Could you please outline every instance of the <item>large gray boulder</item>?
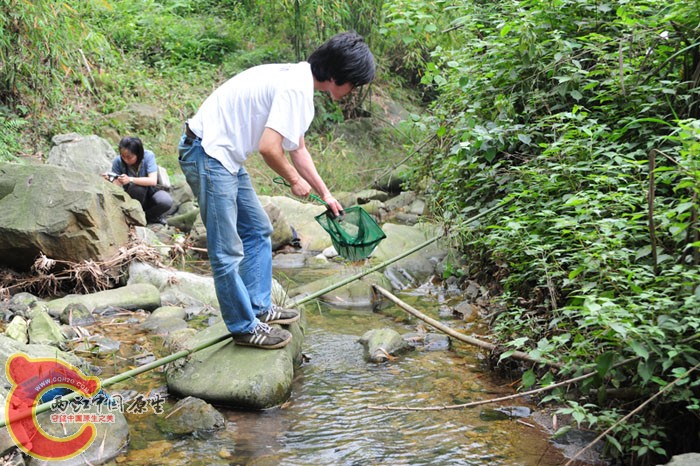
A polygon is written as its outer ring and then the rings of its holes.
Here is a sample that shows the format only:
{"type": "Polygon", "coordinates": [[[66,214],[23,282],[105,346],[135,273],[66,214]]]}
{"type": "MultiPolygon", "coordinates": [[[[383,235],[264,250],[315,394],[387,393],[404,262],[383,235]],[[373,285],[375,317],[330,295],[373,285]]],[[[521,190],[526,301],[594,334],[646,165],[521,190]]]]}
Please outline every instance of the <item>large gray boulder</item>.
{"type": "MultiPolygon", "coordinates": [[[[393,289],[402,289],[419,286],[427,281],[436,271],[438,265],[447,254],[447,246],[436,241],[398,261],[389,265],[385,271],[385,275],[391,280],[393,289]]],[[[411,249],[436,237],[440,233],[439,226],[426,223],[411,226],[389,223],[385,223],[382,227],[387,237],[377,246],[371,258],[378,263],[393,259],[397,256],[411,249]]]]}
{"type": "MultiPolygon", "coordinates": [[[[299,362],[303,341],[303,332],[301,320],[290,325],[287,329],[294,335],[291,343],[278,350],[268,350],[236,345],[231,339],[227,339],[192,354],[187,357],[176,361],[165,370],[169,392],[181,397],[192,396],[205,400],[215,405],[239,408],[260,410],[278,406],[287,401],[291,392],[295,364],[299,362]]],[[[185,348],[196,348],[229,333],[222,321],[194,335],[185,344],[185,348]]]]}
{"type": "Polygon", "coordinates": [[[666,466],[695,466],[700,465],[700,453],[687,453],[672,457],[670,462],[666,463],[666,466]]]}
{"type": "Polygon", "coordinates": [[[147,284],[154,287],[159,293],[163,304],[179,306],[194,306],[218,308],[218,303],[212,277],[203,276],[188,272],[158,267],[142,262],[135,261],[130,264],[128,284],[132,286],[147,284]]]}
{"type": "Polygon", "coordinates": [[[273,201],[263,206],[273,226],[273,231],[271,239],[273,250],[277,250],[286,245],[292,243],[293,239],[293,233],[292,228],[282,214],[281,210],[273,201]]]}
{"type": "Polygon", "coordinates": [[[319,215],[325,211],[325,207],[318,204],[305,203],[285,196],[277,196],[273,197],[265,196],[258,196],[263,206],[270,204],[276,206],[285,222],[279,221],[274,227],[290,231],[292,227],[297,233],[300,245],[304,250],[315,251],[321,251],[330,246],[331,241],[329,236],[315,220],[315,216],[319,215]]]}
{"type": "Polygon", "coordinates": [[[51,140],[54,144],[49,153],[46,164],[62,167],[70,170],[83,172],[87,173],[98,174],[110,171],[111,167],[112,161],[116,156],[116,152],[109,142],[95,135],[84,136],[76,133],[71,133],[56,136],[51,140]]]}
{"type": "Polygon", "coordinates": [[[46,310],[52,317],[59,317],[68,306],[78,304],[83,306],[92,312],[97,309],[109,307],[118,307],[123,309],[132,310],[140,309],[151,311],[161,306],[161,297],[159,291],[155,286],[145,283],[138,284],[129,284],[123,287],[107,290],[85,295],[73,294],[44,303],[39,306],[46,310]]]}
{"type": "MultiPolygon", "coordinates": [[[[187,307],[192,306],[209,308],[212,314],[219,315],[218,303],[213,278],[209,276],[203,276],[170,268],[157,267],[143,262],[134,261],[130,263],[128,285],[133,286],[139,284],[148,284],[156,287],[160,293],[162,304],[187,307]]],[[[272,292],[272,300],[276,303],[284,303],[287,298],[285,290],[273,277],[272,292]]]]}
{"type": "Polygon", "coordinates": [[[104,260],[115,254],[129,239],[130,224],[145,224],[145,216],[138,201],[133,200],[120,188],[106,182],[99,176],[47,165],[27,165],[0,163],[0,264],[20,270],[29,268],[41,253],[50,258],[76,262],[87,260],[104,260]]]}

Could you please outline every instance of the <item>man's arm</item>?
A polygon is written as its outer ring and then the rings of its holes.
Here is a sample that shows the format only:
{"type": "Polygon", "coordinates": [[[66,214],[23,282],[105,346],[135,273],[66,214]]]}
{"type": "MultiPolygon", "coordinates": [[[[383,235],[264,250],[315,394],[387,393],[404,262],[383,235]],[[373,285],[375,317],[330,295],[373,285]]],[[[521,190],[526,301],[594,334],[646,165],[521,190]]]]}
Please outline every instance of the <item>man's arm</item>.
{"type": "Polygon", "coordinates": [[[267,164],[290,184],[292,193],[296,196],[307,198],[311,192],[311,189],[315,190],[328,205],[332,212],[337,216],[342,207],[332,195],[321,178],[309,153],[305,146],[303,136],[300,140],[299,148],[290,152],[292,163],[287,160],[282,145],[283,135],[269,128],[265,128],[259,144],[259,151],[267,164]]]}
{"type": "Polygon", "coordinates": [[[300,140],[299,148],[290,152],[292,163],[299,173],[313,188],[328,205],[333,214],[337,215],[343,210],[342,206],[333,196],[318,172],[312,158],[305,145],[303,136],[300,140]]]}
{"type": "Polygon", "coordinates": [[[282,142],[283,138],[281,134],[269,128],[265,128],[261,137],[259,144],[259,151],[267,165],[286,180],[290,184],[292,193],[296,196],[303,197],[308,197],[311,191],[311,186],[307,183],[290,163],[285,156],[284,150],[282,146],[282,142]]]}

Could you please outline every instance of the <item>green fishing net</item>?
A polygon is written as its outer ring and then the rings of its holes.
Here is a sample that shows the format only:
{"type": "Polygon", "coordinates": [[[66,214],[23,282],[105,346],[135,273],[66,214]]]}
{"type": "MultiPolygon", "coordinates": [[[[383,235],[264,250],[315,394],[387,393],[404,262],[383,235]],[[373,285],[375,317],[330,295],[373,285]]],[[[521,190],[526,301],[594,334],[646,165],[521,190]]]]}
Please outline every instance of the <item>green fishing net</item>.
{"type": "Polygon", "coordinates": [[[375,248],[386,236],[378,224],[365,210],[358,206],[353,206],[344,210],[344,214],[335,218],[329,210],[315,217],[316,221],[328,232],[331,237],[332,243],[339,255],[346,259],[355,261],[367,258],[375,248]]]}

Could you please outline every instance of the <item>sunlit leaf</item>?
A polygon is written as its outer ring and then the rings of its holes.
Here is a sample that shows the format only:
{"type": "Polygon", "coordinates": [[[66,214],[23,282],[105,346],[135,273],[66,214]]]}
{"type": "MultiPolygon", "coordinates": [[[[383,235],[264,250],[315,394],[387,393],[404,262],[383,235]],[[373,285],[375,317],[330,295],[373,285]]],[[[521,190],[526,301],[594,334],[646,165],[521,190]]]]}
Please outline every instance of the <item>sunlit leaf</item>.
{"type": "Polygon", "coordinates": [[[645,347],[639,342],[635,340],[630,340],[629,343],[630,347],[632,348],[636,355],[640,357],[644,360],[648,360],[649,356],[649,353],[645,347]]]}

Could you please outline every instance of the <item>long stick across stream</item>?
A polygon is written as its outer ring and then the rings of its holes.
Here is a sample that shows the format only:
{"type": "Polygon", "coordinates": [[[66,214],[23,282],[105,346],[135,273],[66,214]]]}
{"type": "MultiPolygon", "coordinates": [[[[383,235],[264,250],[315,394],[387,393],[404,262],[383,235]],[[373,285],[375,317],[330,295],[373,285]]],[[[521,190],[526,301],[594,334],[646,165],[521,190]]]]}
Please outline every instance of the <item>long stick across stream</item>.
{"type": "MultiPolygon", "coordinates": [[[[230,334],[224,334],[200,344],[190,349],[180,351],[104,380],[100,385],[104,388],[164,365],[171,362],[207,348],[232,337],[230,334]]],[[[342,280],[328,287],[293,301],[295,307],[303,304],[381,269],[410,255],[432,244],[441,238],[444,234],[439,234],[388,260],[342,280]]],[[[13,420],[18,420],[50,410],[54,403],[52,400],[38,405],[27,411],[23,416],[13,416],[13,420]]],[[[483,217],[508,205],[513,199],[505,201],[466,220],[463,224],[469,224],[483,217]]],[[[71,401],[82,396],[78,391],[62,396],[62,401],[71,401]]],[[[0,419],[0,428],[7,426],[7,419],[0,419]]]]}

